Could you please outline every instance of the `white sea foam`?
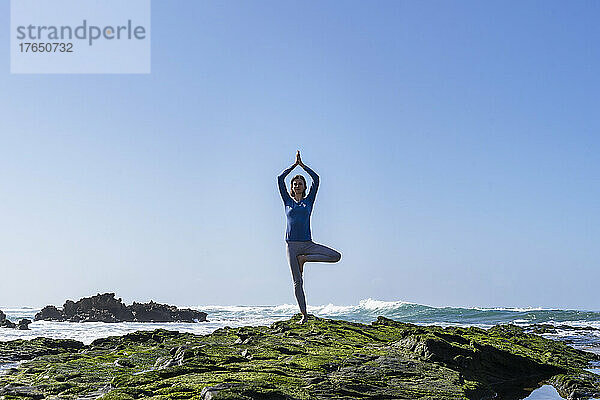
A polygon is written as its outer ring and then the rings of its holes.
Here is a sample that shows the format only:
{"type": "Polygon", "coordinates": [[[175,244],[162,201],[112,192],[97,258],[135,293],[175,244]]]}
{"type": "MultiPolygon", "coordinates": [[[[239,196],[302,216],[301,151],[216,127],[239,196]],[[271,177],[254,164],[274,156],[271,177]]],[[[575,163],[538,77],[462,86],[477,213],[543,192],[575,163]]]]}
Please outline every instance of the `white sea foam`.
{"type": "Polygon", "coordinates": [[[340,306],[332,304],[328,304],[323,306],[308,306],[309,311],[314,313],[318,315],[337,315],[342,314],[353,311],[356,308],[353,306],[340,306]]]}
{"type": "Polygon", "coordinates": [[[371,298],[360,300],[358,307],[370,310],[378,310],[395,309],[407,305],[416,305],[413,303],[409,303],[402,301],[385,301],[375,300],[371,298]]]}
{"type": "Polygon", "coordinates": [[[296,313],[298,309],[298,305],[288,304],[284,304],[282,305],[278,305],[273,307],[273,312],[278,312],[290,314],[296,313]]]}
{"type": "Polygon", "coordinates": [[[576,327],[592,327],[590,328],[600,329],[600,321],[584,321],[578,320],[580,321],[565,321],[559,322],[553,321],[549,322],[550,324],[557,325],[566,325],[576,327]]]}
{"type": "MultiPolygon", "coordinates": [[[[332,303],[321,305],[308,305],[308,311],[318,317],[343,319],[356,322],[371,323],[380,315],[397,320],[422,325],[463,326],[473,326],[487,328],[500,323],[512,323],[524,326],[535,323],[546,323],[554,325],[569,325],[577,327],[592,327],[600,329],[600,313],[569,310],[547,310],[539,308],[470,308],[436,307],[401,301],[386,301],[368,298],[353,305],[337,305],[332,303]]],[[[21,331],[10,329],[0,329],[0,340],[8,340],[20,338],[32,338],[38,336],[75,339],[88,343],[97,338],[115,335],[120,335],[139,330],[151,330],[159,328],[199,334],[208,334],[219,328],[226,327],[268,325],[276,321],[287,319],[299,312],[296,304],[281,304],[279,305],[199,305],[194,307],[184,306],[180,308],[193,308],[207,313],[208,322],[187,324],[183,323],[76,323],[44,321],[36,321],[30,325],[31,331],[21,331]]],[[[22,307],[0,308],[4,310],[10,320],[15,321],[24,318],[32,319],[40,308],[22,307]]],[[[555,333],[556,338],[572,336],[573,330],[555,333]]],[[[585,330],[587,337],[594,338],[599,335],[585,330]]]]}
{"type": "Polygon", "coordinates": [[[0,329],[0,341],[20,339],[32,339],[38,337],[45,337],[59,339],[73,339],[88,344],[96,339],[111,336],[118,336],[138,331],[161,329],[205,335],[213,332],[217,329],[225,327],[257,326],[271,323],[279,319],[223,319],[225,320],[196,323],[136,323],[132,322],[112,323],[95,322],[77,323],[70,322],[36,321],[29,325],[30,330],[23,331],[14,329],[0,329]]]}
{"type": "MultiPolygon", "coordinates": [[[[600,329],[600,321],[573,320],[559,321],[550,320],[542,323],[558,327],[563,326],[568,326],[578,328],[590,328],[591,334],[600,335],[600,331],[593,331],[596,329],[600,329]]],[[[557,329],[557,332],[561,332],[567,334],[571,333],[572,335],[573,330],[563,330],[557,329]]],[[[531,325],[532,321],[528,321],[531,325]]]]}
{"type": "Polygon", "coordinates": [[[524,307],[518,308],[520,307],[493,307],[489,308],[481,307],[469,307],[469,309],[477,310],[482,311],[498,311],[517,312],[519,313],[537,311],[552,311],[555,309],[547,309],[539,307],[524,307]]]}
{"type": "Polygon", "coordinates": [[[29,307],[4,307],[0,306],[0,310],[1,310],[6,313],[7,312],[29,312],[33,311],[37,312],[41,310],[39,308],[29,307]]]}

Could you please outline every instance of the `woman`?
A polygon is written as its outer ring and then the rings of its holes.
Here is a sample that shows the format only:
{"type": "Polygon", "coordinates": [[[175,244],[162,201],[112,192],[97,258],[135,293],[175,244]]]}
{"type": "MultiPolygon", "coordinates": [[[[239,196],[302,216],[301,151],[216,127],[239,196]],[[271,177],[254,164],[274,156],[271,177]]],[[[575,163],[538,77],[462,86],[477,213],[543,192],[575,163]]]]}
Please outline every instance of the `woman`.
{"type": "Polygon", "coordinates": [[[278,176],[278,186],[284,203],[287,220],[286,238],[288,259],[292,274],[295,294],[302,316],[300,324],[304,323],[307,318],[306,302],[303,287],[303,268],[305,262],[338,262],[341,258],[341,254],[335,250],[319,244],[312,242],[310,226],[310,218],[319,184],[319,176],[311,169],[302,162],[299,150],[296,155],[296,162],[278,176]],[[285,178],[297,165],[301,166],[311,177],[313,181],[309,192],[306,197],[306,180],[301,174],[292,178],[289,194],[286,189],[285,178]]]}

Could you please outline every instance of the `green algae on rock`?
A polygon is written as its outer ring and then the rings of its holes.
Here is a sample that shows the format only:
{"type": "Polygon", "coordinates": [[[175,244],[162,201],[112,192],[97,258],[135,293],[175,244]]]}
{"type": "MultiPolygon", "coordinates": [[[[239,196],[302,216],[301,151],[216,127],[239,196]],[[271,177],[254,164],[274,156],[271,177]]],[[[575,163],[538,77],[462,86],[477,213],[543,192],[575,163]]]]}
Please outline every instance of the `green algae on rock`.
{"type": "Polygon", "coordinates": [[[544,381],[550,382],[565,396],[581,399],[600,395],[600,376],[584,371],[589,362],[598,359],[596,355],[571,348],[565,344],[526,333],[519,326],[503,325],[489,329],[423,326],[401,323],[381,317],[370,325],[311,317],[305,325],[297,325],[298,315],[290,320],[278,322],[266,327],[223,328],[205,336],[161,330],[138,332],[119,337],[100,338],[87,347],[78,342],[41,339],[0,343],[0,361],[24,361],[0,378],[0,396],[7,400],[39,398],[71,399],[100,397],[105,400],[146,399],[474,399],[523,399],[527,394],[527,390],[544,381]]]}

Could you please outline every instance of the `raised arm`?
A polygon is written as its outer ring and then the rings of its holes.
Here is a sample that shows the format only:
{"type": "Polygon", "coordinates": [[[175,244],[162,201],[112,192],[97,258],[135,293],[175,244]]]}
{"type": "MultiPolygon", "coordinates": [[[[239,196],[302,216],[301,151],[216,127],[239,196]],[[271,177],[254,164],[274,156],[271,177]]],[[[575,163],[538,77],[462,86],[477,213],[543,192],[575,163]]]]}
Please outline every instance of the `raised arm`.
{"type": "Polygon", "coordinates": [[[293,165],[289,167],[280,174],[277,179],[278,179],[278,185],[280,193],[281,196],[284,203],[285,204],[287,204],[293,200],[287,191],[285,184],[285,179],[290,172],[295,168],[297,164],[295,162],[293,165]]]}
{"type": "Polygon", "coordinates": [[[315,200],[316,194],[318,190],[320,179],[317,173],[315,172],[309,167],[302,163],[300,163],[300,165],[311,177],[313,182],[306,199],[313,203],[315,200]]]}

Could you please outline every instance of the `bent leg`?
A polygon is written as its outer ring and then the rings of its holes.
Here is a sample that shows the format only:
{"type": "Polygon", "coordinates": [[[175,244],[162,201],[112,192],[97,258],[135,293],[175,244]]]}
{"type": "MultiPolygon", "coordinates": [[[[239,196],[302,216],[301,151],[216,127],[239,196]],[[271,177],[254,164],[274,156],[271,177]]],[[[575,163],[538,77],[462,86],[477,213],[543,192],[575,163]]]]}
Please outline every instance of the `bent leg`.
{"type": "Polygon", "coordinates": [[[303,280],[302,275],[298,261],[297,257],[301,251],[302,246],[298,243],[292,243],[287,243],[287,254],[290,267],[292,273],[294,288],[295,296],[302,314],[305,315],[307,314],[305,296],[303,288],[303,280]]]}
{"type": "Polygon", "coordinates": [[[312,243],[307,249],[302,251],[302,254],[306,256],[306,261],[311,262],[326,262],[331,263],[338,262],[341,258],[341,253],[333,249],[323,245],[315,243],[312,243]]]}

